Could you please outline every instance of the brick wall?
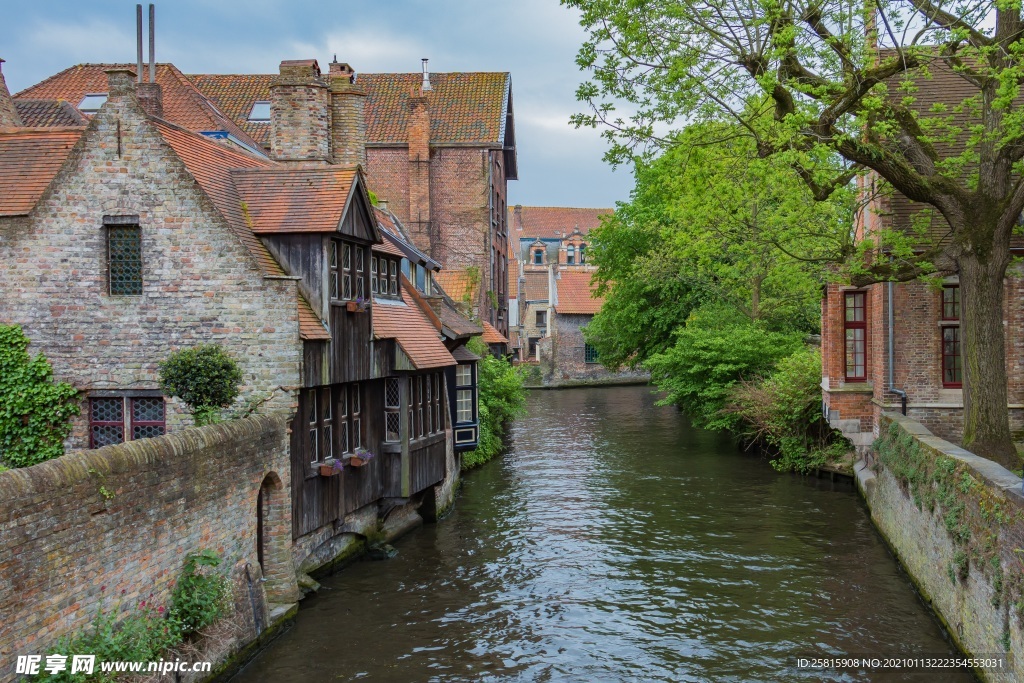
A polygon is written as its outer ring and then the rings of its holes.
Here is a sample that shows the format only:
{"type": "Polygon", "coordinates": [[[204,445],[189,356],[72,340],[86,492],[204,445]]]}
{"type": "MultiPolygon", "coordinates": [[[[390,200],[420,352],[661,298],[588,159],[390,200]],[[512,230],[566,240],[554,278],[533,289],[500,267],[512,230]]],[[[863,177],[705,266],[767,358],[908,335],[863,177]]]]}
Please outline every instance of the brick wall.
{"type": "MultiPolygon", "coordinates": [[[[239,363],[244,374],[241,401],[271,396],[270,408],[289,408],[293,398],[282,388],[298,385],[302,349],[298,329],[295,282],[288,279],[267,279],[160,134],[142,114],[133,95],[113,96],[93,119],[78,147],[29,217],[0,220],[0,322],[20,324],[32,342],[30,350],[47,354],[58,378],[83,389],[127,391],[158,388],[158,363],[174,349],[210,342],[220,343],[239,363]],[[108,296],[104,215],[137,215],[141,229],[143,264],[142,296],[108,296]]],[[[170,431],[192,423],[178,402],[169,400],[167,420],[170,431]]],[[[69,447],[88,447],[85,411],[74,427],[69,447]]]]}
{"type": "Polygon", "coordinates": [[[16,654],[41,654],[62,636],[86,627],[103,602],[108,607],[119,598],[132,607],[144,599],[165,606],[187,553],[213,548],[222,558],[222,567],[233,580],[234,600],[243,629],[235,648],[255,636],[255,609],[266,627],[269,603],[293,602],[298,596],[290,553],[291,537],[287,413],[224,423],[156,438],[74,453],[28,468],[0,473],[0,604],[5,608],[0,624],[0,682],[13,680],[16,654]],[[268,582],[260,582],[261,569],[257,559],[257,497],[263,488],[265,574],[268,582]],[[247,565],[257,600],[254,609],[246,574],[247,565]]]}
{"type": "Polygon", "coordinates": [[[541,358],[543,383],[548,386],[556,386],[564,384],[631,382],[649,380],[649,374],[642,371],[623,370],[618,372],[609,370],[599,363],[585,363],[585,343],[582,330],[592,319],[593,315],[571,314],[555,314],[550,342],[542,345],[541,358]]]}

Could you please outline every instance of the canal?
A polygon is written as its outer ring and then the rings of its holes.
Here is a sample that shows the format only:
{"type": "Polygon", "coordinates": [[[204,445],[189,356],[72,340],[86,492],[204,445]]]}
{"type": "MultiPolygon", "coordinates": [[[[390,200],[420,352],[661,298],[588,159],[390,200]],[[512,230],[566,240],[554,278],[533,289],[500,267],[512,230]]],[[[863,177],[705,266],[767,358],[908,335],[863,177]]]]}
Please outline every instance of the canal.
{"type": "Polygon", "coordinates": [[[973,681],[963,672],[796,671],[798,655],[954,654],[939,626],[872,527],[865,508],[851,484],[775,473],[764,460],[738,451],[726,436],[693,429],[675,409],[655,406],[648,387],[621,387],[532,392],[527,416],[514,425],[509,454],[468,475],[454,512],[440,524],[425,527],[396,542],[399,554],[389,561],[358,563],[324,580],[320,594],[304,601],[295,625],[234,679],[237,683],[343,681],[788,681],[973,681]]]}

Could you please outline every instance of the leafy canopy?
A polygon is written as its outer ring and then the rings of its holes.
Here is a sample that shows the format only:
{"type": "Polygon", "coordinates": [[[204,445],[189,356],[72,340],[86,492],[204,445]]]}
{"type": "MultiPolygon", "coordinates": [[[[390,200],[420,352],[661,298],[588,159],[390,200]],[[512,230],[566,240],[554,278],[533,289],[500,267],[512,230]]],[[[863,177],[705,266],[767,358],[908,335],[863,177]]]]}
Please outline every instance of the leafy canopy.
{"type": "Polygon", "coordinates": [[[243,378],[242,373],[237,364],[221,347],[215,344],[205,344],[174,352],[159,365],[161,386],[169,395],[180,398],[196,414],[197,422],[211,422],[214,410],[229,406],[239,394],[239,386],[243,378]]]}

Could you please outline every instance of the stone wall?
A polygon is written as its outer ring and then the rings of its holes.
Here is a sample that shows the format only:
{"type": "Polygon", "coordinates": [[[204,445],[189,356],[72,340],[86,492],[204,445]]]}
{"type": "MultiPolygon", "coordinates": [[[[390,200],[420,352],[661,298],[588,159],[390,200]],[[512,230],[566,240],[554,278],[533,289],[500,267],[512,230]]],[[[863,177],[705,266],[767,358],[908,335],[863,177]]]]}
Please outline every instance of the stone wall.
{"type": "Polygon", "coordinates": [[[0,602],[4,613],[0,623],[0,681],[14,680],[15,655],[42,654],[63,636],[87,627],[101,606],[109,609],[118,600],[131,607],[143,599],[165,606],[188,553],[208,548],[218,552],[223,561],[221,567],[232,578],[238,623],[243,627],[223,656],[257,636],[256,624],[268,627],[271,604],[294,602],[298,596],[291,556],[287,414],[245,419],[68,455],[32,467],[0,473],[0,602]],[[257,497],[263,489],[264,568],[267,582],[260,582],[261,568],[257,560],[257,497]]]}
{"type": "Polygon", "coordinates": [[[1024,680],[1024,632],[1021,627],[1024,605],[1024,563],[1019,552],[1024,546],[1024,496],[1021,492],[1021,479],[1000,466],[934,436],[917,421],[885,412],[881,417],[882,437],[875,452],[856,466],[858,484],[870,508],[872,519],[922,594],[963,651],[975,657],[1000,654],[1011,656],[1012,669],[1001,675],[978,671],[983,680],[1024,680]]]}
{"type": "Polygon", "coordinates": [[[543,382],[545,386],[571,386],[585,384],[639,383],[648,381],[650,377],[647,372],[627,370],[613,371],[598,363],[587,363],[585,359],[585,343],[582,330],[592,319],[592,315],[554,313],[552,335],[539,344],[543,382]]]}

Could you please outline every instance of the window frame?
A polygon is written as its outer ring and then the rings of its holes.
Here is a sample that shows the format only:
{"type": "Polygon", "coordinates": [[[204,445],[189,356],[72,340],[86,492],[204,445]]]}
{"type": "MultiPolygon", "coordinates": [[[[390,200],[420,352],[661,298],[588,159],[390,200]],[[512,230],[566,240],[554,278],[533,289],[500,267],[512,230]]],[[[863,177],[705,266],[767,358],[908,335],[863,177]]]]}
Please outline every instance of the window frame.
{"type": "MultiPolygon", "coordinates": [[[[144,275],[145,263],[143,255],[142,233],[140,221],[138,216],[105,216],[103,220],[104,238],[106,249],[106,265],[107,295],[113,297],[138,297],[144,295],[145,279],[144,275]],[[127,267],[127,259],[122,259],[115,267],[113,248],[115,240],[114,233],[132,230],[135,238],[133,246],[138,250],[136,259],[138,276],[137,287],[131,287],[131,291],[115,291],[115,271],[119,271],[127,267]]],[[[126,286],[126,282],[118,278],[117,287],[121,288],[126,286]]]]}
{"type": "Polygon", "coordinates": [[[596,364],[600,362],[597,350],[594,346],[585,342],[584,345],[584,358],[585,364],[596,364]]]}
{"type": "MultiPolygon", "coordinates": [[[[843,321],[844,375],[845,382],[867,382],[868,351],[867,336],[867,292],[863,290],[857,290],[843,292],[843,321]],[[851,365],[850,361],[851,353],[849,331],[860,331],[862,348],[861,352],[862,360],[862,375],[851,374],[851,365]],[[855,311],[859,308],[861,312],[861,320],[849,320],[850,301],[859,298],[862,302],[860,306],[855,306],[851,309],[855,311]]],[[[856,348],[854,348],[854,370],[857,366],[856,361],[856,348]]],[[[855,345],[858,340],[854,339],[855,345]]]]}
{"type": "Polygon", "coordinates": [[[91,449],[159,436],[167,435],[167,405],[166,398],[158,392],[150,392],[144,393],[133,393],[112,395],[92,394],[88,396],[88,430],[89,448],[91,449]],[[160,399],[162,406],[162,420],[135,420],[135,401],[141,399],[160,399]],[[120,400],[121,412],[121,417],[120,421],[93,419],[93,402],[102,400],[120,400]],[[116,426],[121,429],[121,440],[96,446],[96,436],[93,428],[99,426],[116,426]],[[135,427],[154,427],[161,427],[163,432],[154,436],[135,438],[135,427]]]}
{"type": "Polygon", "coordinates": [[[952,389],[962,389],[963,383],[963,371],[962,348],[960,317],[962,312],[962,296],[959,283],[944,284],[939,300],[940,312],[939,358],[941,379],[943,388],[952,389]],[[952,370],[952,379],[947,379],[947,369],[952,370]],[[951,298],[947,301],[947,293],[951,293],[951,298]],[[959,380],[954,379],[959,373],[959,380]],[[951,353],[951,347],[956,350],[951,353]]]}

